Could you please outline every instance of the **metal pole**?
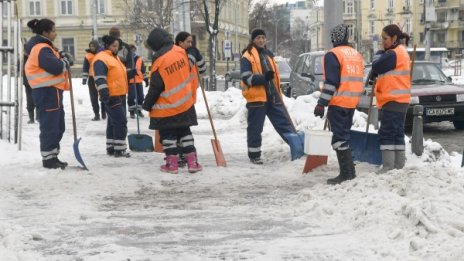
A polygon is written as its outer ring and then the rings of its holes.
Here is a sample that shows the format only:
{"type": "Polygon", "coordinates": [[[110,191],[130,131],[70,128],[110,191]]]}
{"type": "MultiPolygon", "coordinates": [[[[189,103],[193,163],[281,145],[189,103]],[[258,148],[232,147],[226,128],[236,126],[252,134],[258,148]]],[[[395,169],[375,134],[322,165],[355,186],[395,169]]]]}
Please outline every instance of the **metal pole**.
{"type": "Polygon", "coordinates": [[[277,33],[278,23],[280,19],[278,19],[277,21],[276,19],[275,30],[275,39],[274,50],[275,54],[277,51],[277,33]]]}
{"type": "MultiPolygon", "coordinates": [[[[12,50],[10,50],[7,54],[7,100],[10,101],[12,100],[11,91],[12,84],[11,79],[12,62],[12,50]]],[[[7,43],[8,47],[12,47],[12,34],[11,30],[12,26],[12,5],[10,1],[9,1],[5,4],[7,4],[7,29],[7,43]]],[[[7,107],[7,138],[10,143],[11,141],[11,107],[7,107]]]]}
{"type": "Polygon", "coordinates": [[[324,47],[327,51],[328,50],[332,48],[332,45],[330,35],[330,31],[337,25],[343,23],[343,14],[342,5],[341,5],[339,0],[324,0],[324,35],[325,35],[324,40],[324,47]]]}
{"type": "Polygon", "coordinates": [[[420,157],[423,153],[423,116],[422,118],[423,113],[423,109],[424,109],[422,105],[415,105],[413,109],[414,118],[413,119],[413,125],[411,143],[411,149],[414,154],[420,157]]]}
{"type": "Polygon", "coordinates": [[[237,68],[237,59],[235,59],[235,54],[238,53],[238,38],[237,33],[238,35],[237,28],[237,2],[235,2],[234,15],[234,19],[235,37],[235,46],[234,59],[234,68],[237,68]]]}
{"type": "MultiPolygon", "coordinates": [[[[0,52],[0,102],[3,102],[3,57],[4,51],[0,52]]],[[[2,15],[0,19],[0,35],[3,40],[3,26],[4,28],[3,20],[3,8],[4,2],[0,0],[0,15],[2,15]]],[[[0,139],[4,138],[3,137],[3,109],[4,108],[0,107],[0,139]]],[[[0,42],[0,46],[4,47],[3,46],[3,42],[4,41],[0,42]]]]}
{"type": "Polygon", "coordinates": [[[97,22],[97,16],[98,0],[92,0],[92,20],[93,30],[92,39],[98,41],[97,22]]]}
{"type": "Polygon", "coordinates": [[[430,61],[430,56],[431,40],[431,36],[430,25],[427,20],[427,10],[429,3],[430,0],[424,0],[424,19],[425,27],[424,25],[425,31],[425,61],[430,61]]]}

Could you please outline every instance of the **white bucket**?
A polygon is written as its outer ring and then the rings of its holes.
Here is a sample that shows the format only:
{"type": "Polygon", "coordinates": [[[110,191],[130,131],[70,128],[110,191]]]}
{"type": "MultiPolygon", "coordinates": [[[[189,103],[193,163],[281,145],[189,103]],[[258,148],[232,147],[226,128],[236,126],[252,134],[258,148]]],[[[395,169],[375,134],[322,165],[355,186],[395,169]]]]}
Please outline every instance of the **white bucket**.
{"type": "Polygon", "coordinates": [[[305,133],[305,139],[304,150],[305,154],[310,155],[319,155],[324,156],[329,154],[332,149],[331,142],[332,136],[332,132],[328,131],[320,130],[306,130],[305,133]]]}

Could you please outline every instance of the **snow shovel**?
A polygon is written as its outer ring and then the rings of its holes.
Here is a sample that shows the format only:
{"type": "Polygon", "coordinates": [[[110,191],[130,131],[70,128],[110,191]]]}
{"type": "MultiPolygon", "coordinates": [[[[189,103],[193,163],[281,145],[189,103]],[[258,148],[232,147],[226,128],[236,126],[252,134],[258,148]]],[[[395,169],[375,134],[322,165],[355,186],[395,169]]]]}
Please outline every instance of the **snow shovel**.
{"type": "MultiPolygon", "coordinates": [[[[291,119],[287,109],[284,103],[283,99],[280,94],[281,94],[280,90],[275,81],[275,78],[270,82],[276,90],[278,94],[278,97],[283,106],[286,117],[290,124],[294,132],[288,133],[283,133],[283,135],[287,141],[291,151],[291,161],[301,158],[304,154],[304,145],[305,139],[303,131],[297,131],[291,119]]],[[[264,63],[266,71],[271,70],[268,65],[268,60],[263,56],[262,56],[264,63]]]]}
{"type": "Polygon", "coordinates": [[[73,148],[74,154],[77,161],[81,164],[80,168],[84,170],[88,170],[83,160],[79,150],[79,144],[81,140],[81,138],[77,139],[77,134],[76,119],[75,114],[74,99],[73,92],[72,79],[70,67],[68,65],[68,73],[70,93],[71,103],[72,114],[73,132],[74,139],[73,148]]]}
{"type": "MultiPolygon", "coordinates": [[[[374,81],[371,91],[369,105],[367,121],[366,127],[366,131],[362,132],[353,130],[350,131],[351,138],[350,139],[350,146],[352,150],[353,159],[354,161],[365,162],[381,166],[382,162],[379,139],[378,138],[378,134],[370,133],[368,132],[371,113],[376,81],[374,81]]],[[[370,73],[366,81],[366,86],[367,86],[371,73],[370,73]]]]}
{"type": "Polygon", "coordinates": [[[200,85],[204,99],[210,123],[212,128],[214,139],[211,140],[212,145],[217,165],[217,166],[221,166],[226,167],[226,163],[221,146],[217,137],[211,114],[209,108],[208,104],[207,99],[202,81],[200,80],[200,76],[198,72],[197,71],[197,75],[200,85]]]}
{"type": "Polygon", "coordinates": [[[159,131],[157,130],[155,130],[154,139],[155,144],[154,149],[155,152],[163,153],[164,151],[163,146],[160,141],[159,131]]]}
{"type": "MultiPolygon", "coordinates": [[[[135,84],[134,82],[133,87],[135,91],[135,96],[134,100],[135,104],[135,111],[137,122],[137,134],[132,134],[128,135],[128,138],[129,148],[131,151],[142,152],[153,152],[154,150],[153,144],[153,140],[151,136],[144,134],[140,134],[139,119],[139,106],[137,100],[137,89],[136,82],[135,84]]],[[[134,61],[133,57],[133,63],[135,67],[134,61]]]]}

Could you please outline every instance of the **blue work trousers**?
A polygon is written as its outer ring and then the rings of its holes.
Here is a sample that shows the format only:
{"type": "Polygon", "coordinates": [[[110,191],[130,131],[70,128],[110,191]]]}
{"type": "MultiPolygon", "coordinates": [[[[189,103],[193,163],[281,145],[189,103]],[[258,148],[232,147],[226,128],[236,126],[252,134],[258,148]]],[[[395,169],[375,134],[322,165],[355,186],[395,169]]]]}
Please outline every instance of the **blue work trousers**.
{"type": "Polygon", "coordinates": [[[381,125],[378,134],[379,136],[380,150],[405,150],[405,142],[404,137],[405,121],[406,113],[386,110],[380,110],[381,125]]]}
{"type": "Polygon", "coordinates": [[[328,108],[327,117],[330,125],[330,129],[333,134],[331,143],[334,150],[346,150],[350,148],[349,143],[351,137],[350,132],[351,127],[354,113],[354,109],[350,109],[337,106],[329,106],[328,108]]]}
{"type": "Polygon", "coordinates": [[[40,88],[32,89],[32,98],[38,110],[40,127],[40,148],[42,156],[44,160],[57,157],[60,147],[60,142],[65,131],[65,121],[64,119],[65,115],[63,107],[63,90],[53,87],[44,87],[40,88]]]}

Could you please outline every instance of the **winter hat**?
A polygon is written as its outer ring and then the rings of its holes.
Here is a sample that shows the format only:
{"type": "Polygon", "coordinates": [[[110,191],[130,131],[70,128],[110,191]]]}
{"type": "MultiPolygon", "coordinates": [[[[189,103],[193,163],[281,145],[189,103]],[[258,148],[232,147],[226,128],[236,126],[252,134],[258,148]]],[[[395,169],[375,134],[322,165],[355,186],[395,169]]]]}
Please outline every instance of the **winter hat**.
{"type": "Polygon", "coordinates": [[[156,52],[157,51],[164,45],[171,42],[172,44],[172,41],[168,32],[163,29],[159,28],[154,28],[150,33],[147,40],[146,39],[146,43],[150,49],[156,52]]]}
{"type": "Polygon", "coordinates": [[[259,29],[255,29],[252,31],[251,38],[252,42],[257,36],[262,35],[266,36],[265,32],[263,31],[265,30],[259,29]]]}
{"type": "Polygon", "coordinates": [[[331,42],[334,44],[347,43],[348,41],[348,26],[344,24],[340,24],[336,26],[331,30],[331,42]]]}

